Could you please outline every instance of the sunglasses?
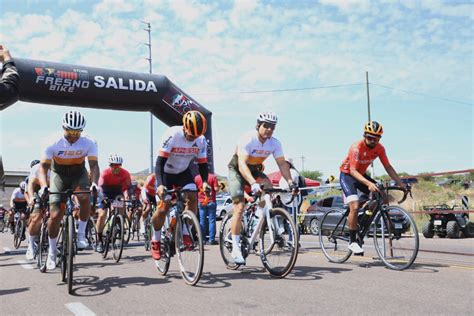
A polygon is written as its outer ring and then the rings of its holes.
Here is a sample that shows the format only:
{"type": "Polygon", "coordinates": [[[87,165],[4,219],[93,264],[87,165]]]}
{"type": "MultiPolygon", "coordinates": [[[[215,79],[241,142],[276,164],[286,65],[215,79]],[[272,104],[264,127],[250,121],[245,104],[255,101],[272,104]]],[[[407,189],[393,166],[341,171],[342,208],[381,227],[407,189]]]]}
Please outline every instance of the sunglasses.
{"type": "Polygon", "coordinates": [[[268,123],[264,123],[262,124],[264,128],[274,130],[276,126],[275,124],[268,123]]]}
{"type": "Polygon", "coordinates": [[[364,137],[369,141],[374,142],[378,142],[380,141],[380,137],[376,137],[367,135],[364,137]]]}
{"type": "Polygon", "coordinates": [[[121,164],[110,164],[109,166],[113,168],[118,168],[122,166],[121,164]]]}
{"type": "Polygon", "coordinates": [[[65,130],[67,136],[78,137],[81,135],[82,131],[83,130],[65,130]]]}

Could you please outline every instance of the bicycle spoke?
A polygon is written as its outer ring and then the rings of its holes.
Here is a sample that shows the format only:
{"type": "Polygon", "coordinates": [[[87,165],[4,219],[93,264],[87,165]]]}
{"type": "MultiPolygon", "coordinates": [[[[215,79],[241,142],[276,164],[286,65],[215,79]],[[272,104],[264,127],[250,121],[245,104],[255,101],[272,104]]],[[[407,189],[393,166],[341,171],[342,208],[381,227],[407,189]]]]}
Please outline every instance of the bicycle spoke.
{"type": "Polygon", "coordinates": [[[347,217],[343,217],[345,212],[338,210],[331,210],[324,215],[321,221],[319,229],[319,237],[321,249],[328,260],[335,263],[342,263],[348,260],[352,253],[348,248],[349,244],[349,233],[347,223],[347,217]]]}

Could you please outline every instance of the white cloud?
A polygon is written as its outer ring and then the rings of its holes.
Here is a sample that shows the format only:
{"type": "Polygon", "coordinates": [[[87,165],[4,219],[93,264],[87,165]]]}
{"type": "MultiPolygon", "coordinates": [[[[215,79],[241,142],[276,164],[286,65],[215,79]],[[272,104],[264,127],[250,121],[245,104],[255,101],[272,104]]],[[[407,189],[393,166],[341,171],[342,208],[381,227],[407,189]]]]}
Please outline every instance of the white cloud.
{"type": "Polygon", "coordinates": [[[207,22],[207,32],[210,36],[219,34],[226,30],[228,26],[227,22],[224,20],[212,20],[207,22]]]}

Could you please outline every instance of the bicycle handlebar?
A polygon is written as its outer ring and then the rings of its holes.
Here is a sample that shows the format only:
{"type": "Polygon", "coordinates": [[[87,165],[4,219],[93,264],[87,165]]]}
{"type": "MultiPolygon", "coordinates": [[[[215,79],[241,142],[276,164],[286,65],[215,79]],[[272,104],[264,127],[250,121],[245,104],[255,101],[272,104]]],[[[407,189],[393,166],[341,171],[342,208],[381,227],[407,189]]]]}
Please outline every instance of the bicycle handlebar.
{"type": "Polygon", "coordinates": [[[404,193],[402,199],[397,202],[399,204],[403,203],[406,199],[409,194],[412,199],[412,197],[411,186],[407,185],[406,189],[396,186],[391,186],[385,187],[382,185],[377,185],[377,187],[383,191],[387,191],[387,194],[389,190],[399,191],[403,191],[404,193]]]}

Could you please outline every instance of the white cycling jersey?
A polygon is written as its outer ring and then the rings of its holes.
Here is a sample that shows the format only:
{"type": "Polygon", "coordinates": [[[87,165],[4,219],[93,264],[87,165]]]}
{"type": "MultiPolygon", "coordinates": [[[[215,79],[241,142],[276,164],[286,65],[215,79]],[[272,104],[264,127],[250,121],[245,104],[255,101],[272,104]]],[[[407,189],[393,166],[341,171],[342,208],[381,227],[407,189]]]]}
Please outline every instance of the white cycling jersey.
{"type": "Polygon", "coordinates": [[[252,131],[243,135],[239,140],[237,150],[239,150],[241,154],[248,156],[247,165],[257,165],[262,164],[267,157],[272,154],[274,157],[276,159],[284,156],[281,144],[276,138],[272,137],[268,139],[262,144],[259,140],[257,131],[252,131]]]}
{"type": "Polygon", "coordinates": [[[84,163],[86,157],[90,160],[97,160],[98,150],[96,141],[88,136],[82,135],[76,142],[72,144],[70,143],[63,137],[51,145],[47,147],[43,154],[43,159],[41,160],[50,163],[53,159],[56,164],[61,165],[79,165],[84,163]]]}
{"type": "Polygon", "coordinates": [[[21,188],[17,187],[17,189],[16,187],[12,193],[10,200],[12,202],[18,203],[19,202],[26,202],[26,198],[24,194],[25,193],[21,191],[21,188]]]}
{"type": "Polygon", "coordinates": [[[173,126],[166,131],[162,139],[162,144],[159,150],[159,156],[167,158],[164,170],[165,173],[174,174],[178,174],[186,170],[193,159],[196,158],[198,163],[207,163],[207,142],[205,136],[200,136],[192,141],[186,140],[182,126],[173,126]]]}
{"type": "MultiPolygon", "coordinates": [[[[39,179],[39,172],[40,164],[37,164],[31,168],[30,173],[28,177],[29,180],[27,181],[33,181],[37,179],[39,179]]],[[[50,177],[50,175],[51,171],[52,170],[48,169],[47,178],[48,180],[50,177]]]]}

